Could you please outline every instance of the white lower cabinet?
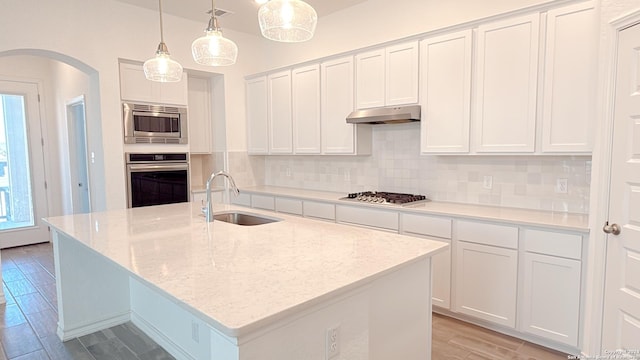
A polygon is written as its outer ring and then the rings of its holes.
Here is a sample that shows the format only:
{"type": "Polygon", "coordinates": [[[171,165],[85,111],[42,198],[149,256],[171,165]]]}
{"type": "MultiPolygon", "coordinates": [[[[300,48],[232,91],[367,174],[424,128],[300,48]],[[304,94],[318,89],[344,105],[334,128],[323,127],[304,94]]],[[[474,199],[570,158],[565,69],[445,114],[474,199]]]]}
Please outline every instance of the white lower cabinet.
{"type": "Polygon", "coordinates": [[[578,346],[581,300],[581,272],[582,236],[574,233],[554,232],[538,229],[523,229],[524,250],[522,272],[523,296],[519,312],[521,318],[520,331],[532,334],[574,347],[578,346]]]}
{"type": "Polygon", "coordinates": [[[262,209],[267,210],[271,210],[271,211],[275,210],[275,200],[273,196],[259,195],[255,194],[251,195],[251,207],[254,208],[262,209]]]}
{"type": "Polygon", "coordinates": [[[456,299],[455,311],[488,321],[509,327],[515,328],[516,322],[516,311],[518,260],[518,254],[517,250],[460,241],[457,243],[456,260],[456,284],[455,289],[456,299]]]}
{"type": "Polygon", "coordinates": [[[521,331],[529,333],[572,346],[578,346],[578,339],[580,308],[581,261],[531,253],[524,253],[524,265],[523,294],[521,314],[522,314],[521,331]]]}
{"type": "MultiPolygon", "coordinates": [[[[437,217],[425,215],[411,214],[403,213],[401,216],[401,233],[408,235],[416,235],[420,237],[427,237],[431,239],[446,242],[451,246],[452,225],[452,220],[449,218],[437,217]]],[[[441,308],[450,309],[451,303],[451,247],[439,253],[432,257],[432,304],[441,308]]]]}
{"type": "MultiPolygon", "coordinates": [[[[191,195],[191,202],[195,202],[201,204],[202,206],[206,206],[206,192],[193,192],[191,195]]],[[[219,204],[223,202],[223,191],[214,191],[211,195],[213,203],[219,204]]]]}
{"type": "Polygon", "coordinates": [[[303,215],[306,217],[320,219],[324,220],[335,221],[336,217],[335,205],[328,203],[318,202],[305,200],[303,203],[303,215]]]}
{"type": "Polygon", "coordinates": [[[399,215],[397,211],[389,211],[359,207],[336,205],[336,221],[340,223],[344,223],[356,225],[390,231],[398,232],[399,228],[399,215]]]}
{"type": "Polygon", "coordinates": [[[286,198],[276,197],[275,200],[275,210],[278,212],[291,214],[296,215],[302,215],[303,211],[303,204],[302,200],[290,198],[286,198]]]}
{"type": "Polygon", "coordinates": [[[240,206],[249,207],[251,206],[251,194],[241,192],[240,194],[236,196],[232,195],[230,197],[230,202],[231,204],[240,206]]]}

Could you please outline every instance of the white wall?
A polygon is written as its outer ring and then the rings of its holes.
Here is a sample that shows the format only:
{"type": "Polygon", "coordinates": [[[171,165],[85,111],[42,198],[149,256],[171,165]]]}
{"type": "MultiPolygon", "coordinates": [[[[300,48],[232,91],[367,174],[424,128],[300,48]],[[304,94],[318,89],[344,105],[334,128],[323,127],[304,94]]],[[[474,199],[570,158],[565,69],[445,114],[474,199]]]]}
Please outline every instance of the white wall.
{"type": "MultiPolygon", "coordinates": [[[[69,138],[66,103],[79,96],[84,95],[86,104],[86,114],[95,114],[91,106],[94,101],[95,94],[90,92],[90,79],[88,75],[73,67],[59,61],[52,61],[50,66],[52,78],[54,102],[55,123],[56,129],[50,130],[50,134],[57,137],[48,139],[56,147],[55,152],[57,156],[60,176],[58,180],[61,199],[62,214],[73,214],[72,183],[71,168],[69,152],[69,138]]],[[[87,129],[101,128],[100,119],[93,118],[88,116],[86,120],[87,129]]],[[[98,193],[94,187],[90,187],[92,191],[91,198],[99,198],[98,193]]],[[[94,172],[94,166],[88,163],[90,175],[94,172]]],[[[87,139],[88,146],[94,148],[91,139],[87,139]]],[[[92,176],[91,183],[97,180],[97,176],[92,176]]]]}
{"type": "MultiPolygon", "coordinates": [[[[96,152],[96,175],[104,180],[104,185],[98,183],[101,197],[95,199],[95,210],[125,207],[124,163],[120,106],[118,64],[118,58],[140,61],[152,57],[159,41],[158,12],[148,10],[113,1],[85,0],[25,0],[21,1],[3,1],[0,16],[3,32],[0,42],[0,55],[27,53],[48,56],[70,63],[89,75],[92,81],[90,87],[99,94],[100,102],[93,107],[101,121],[101,128],[90,129],[90,151],[96,152]]],[[[226,138],[230,149],[245,149],[244,75],[257,71],[254,60],[261,58],[261,46],[253,36],[225,30],[225,36],[233,39],[240,48],[238,63],[232,67],[216,68],[216,72],[224,74],[226,121],[235,131],[226,138]]],[[[165,40],[173,57],[185,67],[202,71],[211,72],[210,68],[197,65],[191,58],[190,46],[193,39],[201,35],[206,24],[164,14],[165,40]]]]}

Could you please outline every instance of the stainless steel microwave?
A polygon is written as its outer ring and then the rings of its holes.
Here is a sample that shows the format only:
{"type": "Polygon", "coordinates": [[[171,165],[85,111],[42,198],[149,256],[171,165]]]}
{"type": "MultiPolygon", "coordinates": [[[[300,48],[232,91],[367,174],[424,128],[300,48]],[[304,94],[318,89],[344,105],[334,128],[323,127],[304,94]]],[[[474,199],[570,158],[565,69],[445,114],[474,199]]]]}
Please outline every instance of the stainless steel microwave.
{"type": "Polygon", "coordinates": [[[123,102],[124,136],[124,143],[129,144],[188,144],[187,116],[187,109],[183,107],[123,102]]]}

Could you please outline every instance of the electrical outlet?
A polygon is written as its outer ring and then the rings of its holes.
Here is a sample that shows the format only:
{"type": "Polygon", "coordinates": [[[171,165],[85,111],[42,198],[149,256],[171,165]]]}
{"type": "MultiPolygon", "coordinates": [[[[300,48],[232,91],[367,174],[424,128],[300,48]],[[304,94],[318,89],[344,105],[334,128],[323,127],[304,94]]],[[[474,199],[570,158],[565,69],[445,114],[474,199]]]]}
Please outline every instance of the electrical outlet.
{"type": "Polygon", "coordinates": [[[557,179],[556,188],[556,193],[566,194],[568,191],[568,179],[564,178],[559,178],[557,179]]]}
{"type": "Polygon", "coordinates": [[[350,181],[351,170],[349,169],[345,169],[344,174],[344,181],[350,181]]]}
{"type": "Polygon", "coordinates": [[[492,176],[490,175],[485,175],[483,179],[483,188],[486,189],[492,189],[492,176]]]}
{"type": "Polygon", "coordinates": [[[336,327],[328,328],[326,332],[326,360],[332,359],[339,354],[340,346],[340,325],[334,326],[336,327]]]}
{"type": "Polygon", "coordinates": [[[291,177],[291,171],[290,167],[287,167],[286,170],[286,177],[291,177]]]}

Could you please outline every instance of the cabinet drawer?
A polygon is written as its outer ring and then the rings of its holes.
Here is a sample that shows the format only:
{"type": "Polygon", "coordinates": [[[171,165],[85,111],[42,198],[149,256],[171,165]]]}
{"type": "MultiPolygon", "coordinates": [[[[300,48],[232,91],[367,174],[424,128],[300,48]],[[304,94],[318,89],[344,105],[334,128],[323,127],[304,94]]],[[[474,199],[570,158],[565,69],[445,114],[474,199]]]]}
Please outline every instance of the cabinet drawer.
{"type": "Polygon", "coordinates": [[[335,205],[327,203],[316,202],[312,201],[304,201],[303,206],[304,210],[303,212],[305,217],[317,218],[335,221],[336,216],[335,211],[335,205]]]}
{"type": "Polygon", "coordinates": [[[231,204],[249,207],[251,206],[251,195],[246,193],[241,193],[237,196],[233,195],[230,195],[230,202],[231,204]]]}
{"type": "Polygon", "coordinates": [[[397,232],[399,228],[399,214],[394,212],[364,208],[359,208],[347,206],[342,206],[338,205],[336,208],[336,217],[338,222],[348,223],[353,224],[396,231],[397,232]]]}
{"type": "Polygon", "coordinates": [[[457,238],[460,240],[477,243],[514,249],[517,249],[518,245],[518,227],[467,221],[457,221],[457,238]]]}
{"type": "Polygon", "coordinates": [[[275,210],[275,204],[274,197],[272,196],[256,195],[255,194],[251,196],[251,207],[260,209],[271,210],[275,210]]]}
{"type": "Polygon", "coordinates": [[[442,238],[451,239],[452,225],[452,220],[450,219],[430,216],[411,214],[402,214],[402,232],[428,236],[433,236],[442,238]]]}
{"type": "Polygon", "coordinates": [[[302,215],[303,211],[302,210],[302,201],[300,200],[285,198],[275,198],[275,208],[277,212],[281,212],[286,213],[297,215],[302,215]]]}
{"type": "Polygon", "coordinates": [[[548,231],[529,229],[524,229],[523,235],[525,251],[575,259],[580,260],[582,252],[582,236],[577,234],[571,234],[548,231]]]}

